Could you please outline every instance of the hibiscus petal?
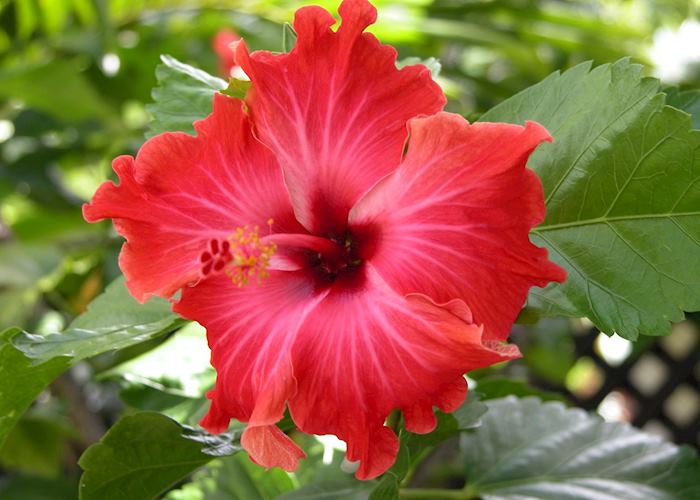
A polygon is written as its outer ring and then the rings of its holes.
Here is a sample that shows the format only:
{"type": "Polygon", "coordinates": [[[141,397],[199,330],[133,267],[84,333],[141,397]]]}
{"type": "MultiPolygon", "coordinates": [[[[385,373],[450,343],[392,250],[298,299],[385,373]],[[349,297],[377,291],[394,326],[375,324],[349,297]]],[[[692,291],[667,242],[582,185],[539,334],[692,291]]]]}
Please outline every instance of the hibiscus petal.
{"type": "Polygon", "coordinates": [[[444,106],[445,98],[438,85],[432,81],[429,70],[420,64],[396,70],[396,50],[389,46],[382,46],[374,36],[362,31],[376,20],[376,9],[365,0],[344,0],[339,9],[343,24],[334,32],[335,19],[321,7],[306,7],[297,11],[294,24],[298,37],[294,48],[288,55],[260,51],[249,55],[244,42],[237,46],[236,59],[253,82],[247,98],[257,133],[278,157],[283,168],[298,220],[315,234],[344,234],[349,209],[362,194],[399,164],[406,137],[406,121],[414,116],[437,113],[444,106]]]}
{"type": "Polygon", "coordinates": [[[223,274],[203,280],[195,286],[184,288],[180,302],[175,303],[174,310],[185,317],[199,322],[206,328],[209,345],[212,351],[211,361],[217,373],[216,386],[208,395],[212,402],[210,411],[200,424],[212,432],[221,432],[227,429],[231,417],[248,424],[241,442],[255,462],[267,467],[279,466],[286,470],[294,470],[296,461],[304,455],[295,444],[273,425],[283,417],[287,400],[297,391],[291,355],[292,344],[303,321],[324,296],[315,291],[314,282],[306,272],[271,271],[270,276],[259,283],[252,283],[242,288],[237,287],[223,274]]]}
{"type": "Polygon", "coordinates": [[[91,202],[83,207],[84,218],[91,222],[112,217],[116,230],[127,239],[120,255],[120,265],[127,279],[127,285],[135,299],[144,302],[151,294],[169,298],[178,288],[199,278],[200,256],[211,240],[225,239],[239,227],[246,225],[266,227],[269,219],[274,219],[274,230],[297,231],[302,229],[295,219],[279,166],[267,149],[253,137],[242,101],[216,93],[212,115],[195,124],[197,137],[178,132],[161,134],[146,142],[136,157],[122,156],[114,160],[113,167],[121,183],[104,182],[91,202]]]}
{"type": "Polygon", "coordinates": [[[545,211],[541,184],[537,176],[525,167],[527,159],[538,144],[550,138],[546,130],[536,123],[528,122],[525,127],[503,124],[482,123],[470,124],[460,116],[440,112],[436,116],[410,121],[410,140],[406,156],[400,167],[376,186],[354,207],[350,215],[351,230],[373,234],[376,242],[365,256],[392,287],[405,293],[421,292],[443,302],[456,296],[465,301],[473,313],[474,321],[485,326],[485,339],[505,340],[530,288],[565,279],[565,271],[548,260],[546,250],[535,246],[529,240],[529,230],[543,220],[545,211]]]}
{"type": "Polygon", "coordinates": [[[425,434],[435,428],[433,405],[449,411],[459,406],[465,397],[466,389],[463,373],[520,356],[516,347],[482,342],[482,328],[469,322],[468,308],[461,300],[439,305],[424,295],[414,294],[404,297],[395,293],[368,264],[364,269],[364,285],[352,291],[337,282],[300,329],[292,354],[297,393],[288,403],[292,417],[302,431],[315,434],[334,434],[348,443],[347,459],[360,462],[357,478],[370,479],[386,471],[393,464],[398,448],[398,438],[383,423],[394,408],[403,410],[408,430],[425,434]]]}

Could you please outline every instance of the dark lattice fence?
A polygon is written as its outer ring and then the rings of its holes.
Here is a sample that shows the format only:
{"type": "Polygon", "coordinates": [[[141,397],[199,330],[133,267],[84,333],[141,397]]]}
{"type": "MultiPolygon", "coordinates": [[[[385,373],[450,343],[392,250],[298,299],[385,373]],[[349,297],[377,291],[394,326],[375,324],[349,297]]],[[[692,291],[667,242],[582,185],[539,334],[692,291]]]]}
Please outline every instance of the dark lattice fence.
{"type": "Polygon", "coordinates": [[[566,390],[568,396],[577,406],[607,414],[614,413],[613,419],[625,420],[640,428],[660,434],[675,442],[700,446],[700,387],[698,383],[700,376],[700,314],[689,315],[687,321],[675,325],[672,334],[666,337],[651,337],[641,338],[630,355],[618,365],[608,362],[595,344],[600,333],[595,327],[575,337],[576,358],[593,360],[599,381],[587,395],[566,390]]]}

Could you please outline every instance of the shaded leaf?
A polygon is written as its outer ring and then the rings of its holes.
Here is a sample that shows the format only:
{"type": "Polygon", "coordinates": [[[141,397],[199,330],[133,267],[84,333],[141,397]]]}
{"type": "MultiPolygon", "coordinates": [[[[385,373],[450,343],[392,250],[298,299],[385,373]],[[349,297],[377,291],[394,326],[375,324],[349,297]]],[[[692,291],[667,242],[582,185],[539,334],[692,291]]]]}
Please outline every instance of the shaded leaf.
{"type": "Polygon", "coordinates": [[[364,500],[368,500],[371,490],[376,486],[377,482],[361,481],[349,479],[345,481],[342,480],[321,482],[309,484],[298,489],[284,494],[279,497],[279,500],[364,500]]]}
{"type": "Polygon", "coordinates": [[[295,484],[290,475],[278,468],[265,469],[253,463],[243,451],[233,456],[210,462],[205,469],[195,474],[193,481],[187,484],[180,489],[172,491],[164,497],[168,500],[177,500],[189,498],[188,492],[197,492],[197,498],[204,500],[272,500],[278,498],[281,494],[294,489],[295,484]]]}
{"type": "Polygon", "coordinates": [[[462,442],[469,485],[484,499],[514,499],[518,498],[596,500],[613,497],[627,500],[686,499],[700,497],[700,464],[694,451],[686,447],[681,448],[622,423],[609,423],[580,409],[568,409],[559,402],[543,403],[535,398],[508,398],[486,402],[490,410],[482,420],[482,425],[472,433],[463,435],[462,442]]]}
{"type": "Polygon", "coordinates": [[[58,478],[63,468],[63,461],[67,446],[67,440],[71,433],[71,429],[60,423],[45,417],[31,416],[26,416],[19,421],[9,434],[4,444],[0,449],[0,465],[6,470],[20,471],[29,474],[46,478],[58,478]]]}
{"type": "Polygon", "coordinates": [[[510,395],[518,397],[535,396],[544,401],[558,401],[565,402],[564,396],[553,392],[546,391],[530,386],[526,381],[499,376],[494,376],[478,380],[478,384],[476,390],[482,398],[482,400],[486,400],[502,398],[510,395]]]}
{"type": "Polygon", "coordinates": [[[414,434],[402,428],[399,434],[400,446],[394,466],[389,470],[392,475],[402,480],[424,455],[434,447],[465,430],[471,429],[480,425],[481,418],[488,410],[487,406],[479,400],[478,394],[471,392],[461,407],[451,414],[444,413],[440,411],[436,411],[437,425],[435,430],[427,434],[414,434]]]}
{"type": "Polygon", "coordinates": [[[532,231],[532,241],[548,248],[552,259],[568,271],[568,279],[563,285],[553,284],[544,289],[532,288],[527,304],[551,315],[587,316],[603,331],[633,340],[640,334],[664,334],[670,332],[670,322],[684,319],[683,311],[700,310],[700,153],[700,131],[691,131],[689,115],[665,105],[657,80],[641,77],[641,67],[623,59],[615,64],[600,66],[592,70],[588,62],[561,74],[556,73],[487,112],[481,120],[520,123],[532,119],[544,125],[554,137],[554,143],[540,146],[528,163],[539,175],[544,186],[547,214],[545,221],[532,231]]]}
{"type": "Polygon", "coordinates": [[[692,90],[680,91],[676,88],[671,89],[666,91],[667,96],[666,103],[691,115],[692,124],[692,128],[696,129],[700,129],[700,90],[692,90]]]}
{"type": "Polygon", "coordinates": [[[12,345],[10,339],[22,331],[17,328],[12,328],[0,333],[0,445],[2,445],[10,431],[15,425],[23,413],[28,409],[32,402],[46,387],[53,380],[69,366],[69,361],[65,358],[54,359],[41,364],[34,364],[12,345]]]}
{"type": "Polygon", "coordinates": [[[144,412],[122,418],[105,435],[100,442],[87,449],[80,459],[79,464],[84,471],[80,485],[80,499],[85,500],[97,499],[144,500],[151,499],[216,456],[222,456],[239,450],[237,440],[228,435],[214,436],[182,426],[173,420],[158,413],[144,412]]]}
{"type": "Polygon", "coordinates": [[[222,79],[214,77],[203,71],[183,63],[168,55],[161,55],[162,64],[157,67],[156,72],[158,86],[153,89],[152,94],[154,102],[146,107],[154,119],[149,123],[148,137],[168,131],[180,131],[194,133],[193,123],[211,113],[214,93],[227,87],[227,83],[222,79]]]}

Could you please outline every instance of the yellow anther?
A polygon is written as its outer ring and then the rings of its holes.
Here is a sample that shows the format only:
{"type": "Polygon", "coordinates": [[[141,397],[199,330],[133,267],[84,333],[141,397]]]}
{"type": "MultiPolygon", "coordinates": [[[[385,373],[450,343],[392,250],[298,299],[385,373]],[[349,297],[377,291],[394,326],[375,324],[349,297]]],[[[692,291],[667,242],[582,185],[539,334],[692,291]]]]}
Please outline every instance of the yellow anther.
{"type": "Polygon", "coordinates": [[[271,257],[278,247],[273,243],[264,244],[261,240],[259,234],[259,226],[254,226],[251,231],[248,226],[238,227],[230,239],[232,260],[226,272],[236,286],[241,287],[249,284],[251,279],[256,279],[259,284],[263,278],[270,276],[267,270],[271,257]]]}

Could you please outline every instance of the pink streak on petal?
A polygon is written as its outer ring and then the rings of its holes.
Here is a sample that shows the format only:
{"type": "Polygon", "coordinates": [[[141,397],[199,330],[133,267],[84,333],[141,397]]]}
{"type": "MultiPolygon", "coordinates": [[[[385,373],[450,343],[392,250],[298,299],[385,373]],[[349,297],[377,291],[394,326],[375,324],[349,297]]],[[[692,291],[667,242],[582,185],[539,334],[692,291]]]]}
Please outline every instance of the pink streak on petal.
{"type": "Polygon", "coordinates": [[[209,240],[224,239],[243,225],[266,227],[269,219],[274,218],[273,231],[304,231],[295,220],[279,166],[267,149],[254,139],[247,116],[242,112],[243,102],[216,93],[212,115],[195,124],[197,137],[178,132],[161,134],[144,143],[136,158],[121,156],[114,160],[113,167],[120,180],[118,185],[108,181],[102,184],[89,204],[83,206],[84,217],[91,222],[112,217],[116,230],[127,239],[120,255],[120,265],[127,279],[127,285],[133,296],[143,303],[151,294],[169,298],[179,288],[199,278],[199,255],[208,249],[209,240]]]}
{"type": "Polygon", "coordinates": [[[344,232],[348,210],[362,194],[399,164],[406,137],[406,121],[416,116],[435,113],[444,107],[445,99],[441,90],[432,80],[429,70],[420,64],[396,70],[396,50],[382,44],[372,35],[362,31],[376,20],[376,9],[365,0],[345,0],[338,9],[343,20],[336,32],[332,30],[335,19],[321,7],[306,7],[297,11],[294,24],[298,38],[292,53],[275,55],[265,51],[249,54],[244,42],[236,46],[236,60],[251,78],[252,86],[247,98],[258,135],[277,156],[283,168],[298,219],[311,233],[338,233],[344,232]]]}
{"type": "Polygon", "coordinates": [[[220,432],[226,429],[231,417],[248,423],[242,443],[254,461],[267,467],[278,466],[290,471],[304,454],[273,426],[283,417],[287,400],[295,394],[297,385],[292,364],[291,349],[302,324],[325,294],[316,292],[315,285],[306,272],[271,271],[270,276],[258,284],[252,283],[242,288],[237,287],[224,275],[219,275],[201,282],[194,287],[183,289],[181,300],[174,305],[174,310],[185,317],[196,320],[206,328],[208,340],[212,353],[211,361],[217,373],[216,386],[208,395],[212,402],[209,413],[200,424],[212,432],[220,432]]]}
{"type": "Polygon", "coordinates": [[[550,137],[544,128],[531,121],[524,127],[514,125],[482,123],[471,125],[459,116],[441,112],[433,117],[412,120],[410,124],[411,137],[406,157],[398,170],[381,181],[353,209],[350,215],[350,227],[371,227],[379,235],[370,260],[389,285],[405,294],[419,291],[443,303],[456,297],[468,304],[475,322],[484,325],[486,339],[505,340],[531,286],[545,286],[551,281],[564,281],[566,272],[548,260],[546,250],[534,246],[529,239],[530,229],[543,220],[545,211],[541,184],[536,175],[525,167],[527,159],[536,146],[550,137]]]}
{"type": "Polygon", "coordinates": [[[462,373],[519,356],[517,348],[482,344],[482,327],[463,321],[469,315],[467,306],[457,300],[441,305],[422,295],[400,296],[389,287],[371,266],[366,266],[365,286],[350,292],[341,282],[335,285],[300,329],[292,353],[297,393],[289,402],[292,417],[302,431],[317,434],[334,434],[348,443],[347,458],[352,461],[360,460],[357,478],[370,479],[386,471],[394,461],[398,447],[396,436],[383,423],[393,408],[403,409],[408,428],[420,432],[429,432],[435,425],[430,415],[434,404],[453,411],[462,401],[466,392],[462,373]]]}

